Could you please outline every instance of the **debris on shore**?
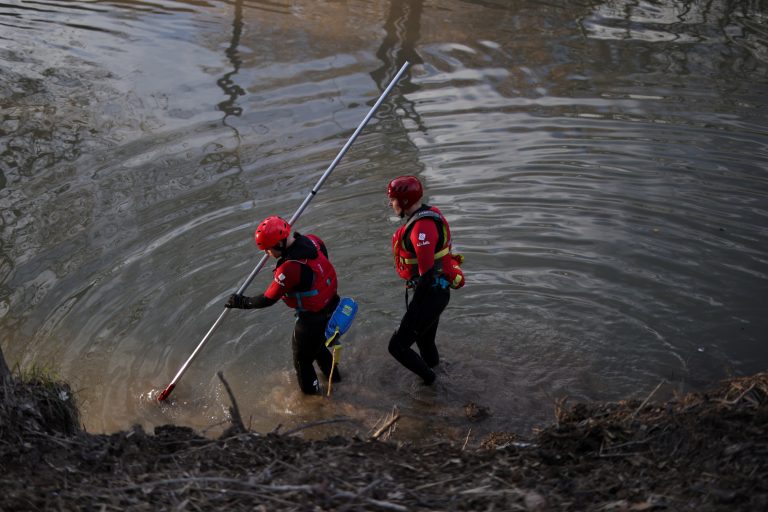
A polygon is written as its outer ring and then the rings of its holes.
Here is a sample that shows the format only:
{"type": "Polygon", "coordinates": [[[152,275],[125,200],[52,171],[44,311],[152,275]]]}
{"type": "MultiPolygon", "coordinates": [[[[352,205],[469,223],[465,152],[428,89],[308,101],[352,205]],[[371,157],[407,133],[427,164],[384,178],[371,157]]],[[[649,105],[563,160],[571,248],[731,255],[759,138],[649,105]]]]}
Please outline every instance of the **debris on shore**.
{"type": "Polygon", "coordinates": [[[67,385],[6,379],[0,382],[0,510],[369,510],[396,511],[419,510],[648,511],[652,510],[739,511],[768,510],[768,372],[726,381],[707,393],[693,393],[662,403],[634,400],[615,403],[557,404],[554,423],[527,437],[505,431],[490,435],[477,447],[467,448],[463,439],[422,446],[389,440],[334,437],[309,441],[296,435],[254,433],[241,428],[230,429],[217,439],[205,438],[187,427],[165,425],[148,434],[140,427],[109,435],[94,435],[80,429],[78,414],[67,385]]]}

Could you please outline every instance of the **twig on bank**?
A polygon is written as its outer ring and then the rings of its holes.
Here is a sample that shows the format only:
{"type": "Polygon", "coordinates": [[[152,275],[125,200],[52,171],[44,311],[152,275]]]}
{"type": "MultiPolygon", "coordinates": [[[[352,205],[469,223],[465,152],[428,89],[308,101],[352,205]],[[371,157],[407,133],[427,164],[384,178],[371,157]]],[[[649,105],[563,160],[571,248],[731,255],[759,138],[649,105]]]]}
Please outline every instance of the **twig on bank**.
{"type": "Polygon", "coordinates": [[[228,383],[225,379],[221,370],[216,373],[223,384],[232,404],[230,408],[229,408],[232,419],[231,420],[235,433],[243,433],[247,431],[242,420],[236,400],[232,391],[228,383]]]}
{"type": "Polygon", "coordinates": [[[472,430],[471,427],[469,429],[463,445],[462,447],[462,451],[464,451],[465,450],[469,440],[471,433],[472,430]]]}
{"type": "Polygon", "coordinates": [[[310,428],[321,425],[333,423],[344,422],[351,421],[350,418],[344,417],[336,418],[324,420],[317,421],[305,424],[285,432],[281,435],[287,436],[308,428],[310,428]]]}
{"type": "Polygon", "coordinates": [[[378,438],[387,430],[391,427],[399,420],[400,416],[399,412],[396,407],[393,410],[392,417],[382,426],[373,433],[370,437],[371,440],[374,440],[378,438]]]}
{"type": "MultiPolygon", "coordinates": [[[[414,492],[426,489],[432,487],[447,484],[445,483],[461,480],[466,480],[467,477],[466,474],[461,474],[461,475],[434,482],[427,483],[411,489],[414,492]]],[[[505,481],[505,485],[507,484],[505,481]]]]}
{"type": "Polygon", "coordinates": [[[405,512],[409,509],[404,506],[380,500],[369,498],[367,502],[378,507],[388,510],[392,510],[398,512],[405,512]]]}
{"type": "Polygon", "coordinates": [[[744,391],[736,398],[732,400],[716,399],[715,401],[729,405],[735,405],[751,391],[755,388],[756,383],[751,383],[753,384],[744,391]]]}
{"type": "Polygon", "coordinates": [[[630,418],[634,418],[639,412],[644,407],[665,381],[664,379],[659,382],[659,383],[640,405],[633,413],[630,418]]]}
{"type": "Polygon", "coordinates": [[[0,349],[0,383],[5,384],[9,383],[11,380],[11,372],[4,358],[1,347],[0,349]]]}
{"type": "Polygon", "coordinates": [[[214,483],[225,485],[225,484],[271,492],[311,492],[316,488],[310,485],[269,485],[252,483],[242,479],[212,476],[195,476],[170,479],[164,479],[152,481],[148,481],[120,487],[108,488],[107,491],[112,493],[117,492],[137,490],[141,490],[145,492],[159,486],[173,486],[181,484],[186,484],[205,483],[209,484],[214,483]]]}

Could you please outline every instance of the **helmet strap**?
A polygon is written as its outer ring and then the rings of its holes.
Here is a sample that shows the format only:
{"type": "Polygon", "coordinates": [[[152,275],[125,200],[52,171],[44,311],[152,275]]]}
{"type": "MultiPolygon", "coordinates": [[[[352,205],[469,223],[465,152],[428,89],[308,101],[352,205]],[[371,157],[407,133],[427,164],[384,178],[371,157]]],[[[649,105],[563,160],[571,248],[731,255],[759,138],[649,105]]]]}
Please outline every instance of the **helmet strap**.
{"type": "Polygon", "coordinates": [[[405,218],[407,214],[406,213],[408,208],[407,204],[409,200],[405,199],[398,198],[398,202],[400,206],[400,212],[399,216],[401,220],[405,218]]]}

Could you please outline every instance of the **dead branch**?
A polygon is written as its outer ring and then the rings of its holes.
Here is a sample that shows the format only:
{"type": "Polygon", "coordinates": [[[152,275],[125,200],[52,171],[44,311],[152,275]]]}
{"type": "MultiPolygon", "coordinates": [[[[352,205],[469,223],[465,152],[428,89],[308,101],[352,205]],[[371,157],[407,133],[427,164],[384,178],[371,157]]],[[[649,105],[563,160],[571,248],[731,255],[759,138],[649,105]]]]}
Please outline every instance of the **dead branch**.
{"type": "Polygon", "coordinates": [[[399,411],[395,410],[392,417],[386,423],[370,436],[370,440],[374,440],[381,436],[381,435],[398,421],[400,417],[399,411]]]}
{"type": "Polygon", "coordinates": [[[630,418],[634,418],[642,409],[648,402],[651,398],[658,390],[665,381],[666,380],[661,380],[659,383],[634,412],[630,418]]]}
{"type": "Polygon", "coordinates": [[[228,383],[225,379],[221,370],[216,373],[223,384],[232,404],[230,408],[229,407],[231,418],[232,428],[228,430],[228,434],[238,434],[247,432],[241,417],[237,403],[233,393],[228,383]]]}
{"type": "Polygon", "coordinates": [[[326,424],[353,421],[349,418],[345,417],[340,418],[336,418],[311,422],[300,426],[285,432],[283,435],[287,436],[306,429],[326,424]]]}
{"type": "Polygon", "coordinates": [[[11,377],[11,373],[9,368],[4,358],[1,347],[0,350],[0,383],[5,383],[10,381],[11,377]]]}

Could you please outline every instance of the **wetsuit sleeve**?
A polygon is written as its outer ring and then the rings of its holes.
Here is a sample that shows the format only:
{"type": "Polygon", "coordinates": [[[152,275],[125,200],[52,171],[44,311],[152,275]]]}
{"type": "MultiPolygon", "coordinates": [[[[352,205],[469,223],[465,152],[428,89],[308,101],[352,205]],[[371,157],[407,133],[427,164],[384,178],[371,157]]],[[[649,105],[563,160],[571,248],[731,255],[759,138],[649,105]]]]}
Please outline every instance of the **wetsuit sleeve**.
{"type": "Polygon", "coordinates": [[[431,219],[426,218],[416,221],[410,234],[410,240],[415,251],[418,264],[418,271],[419,275],[423,275],[434,266],[434,257],[439,239],[436,222],[431,219]]]}
{"type": "Polygon", "coordinates": [[[271,306],[276,303],[280,299],[272,299],[268,298],[265,294],[261,294],[257,296],[247,298],[247,309],[256,309],[265,308],[271,306]]]}
{"type": "Polygon", "coordinates": [[[301,264],[294,261],[287,261],[276,269],[274,275],[274,279],[263,295],[267,299],[275,301],[279,300],[284,294],[290,292],[299,284],[301,276],[301,264]]]}

